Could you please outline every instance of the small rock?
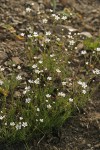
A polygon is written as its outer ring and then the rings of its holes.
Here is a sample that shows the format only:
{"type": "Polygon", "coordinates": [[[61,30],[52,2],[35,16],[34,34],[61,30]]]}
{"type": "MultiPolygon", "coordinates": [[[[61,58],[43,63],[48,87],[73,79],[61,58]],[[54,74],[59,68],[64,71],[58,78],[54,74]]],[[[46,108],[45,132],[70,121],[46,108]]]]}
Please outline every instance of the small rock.
{"type": "Polygon", "coordinates": [[[0,51],[0,63],[6,60],[8,57],[6,52],[0,51]]]}
{"type": "Polygon", "coordinates": [[[87,36],[85,37],[91,38],[92,36],[90,32],[81,32],[80,35],[87,36]]]}
{"type": "Polygon", "coordinates": [[[22,63],[22,59],[21,61],[19,57],[12,57],[12,61],[17,65],[22,63]]]}

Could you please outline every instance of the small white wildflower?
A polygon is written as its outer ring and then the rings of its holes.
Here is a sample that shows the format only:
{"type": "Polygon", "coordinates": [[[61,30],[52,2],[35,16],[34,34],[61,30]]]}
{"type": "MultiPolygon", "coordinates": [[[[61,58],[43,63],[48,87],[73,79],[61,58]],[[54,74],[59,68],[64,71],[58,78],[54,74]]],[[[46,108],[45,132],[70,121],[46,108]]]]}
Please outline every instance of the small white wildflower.
{"type": "Polygon", "coordinates": [[[93,70],[93,74],[95,74],[99,75],[100,74],[100,70],[96,68],[93,70]]]}
{"type": "Polygon", "coordinates": [[[49,21],[46,19],[41,20],[44,22],[42,23],[47,23],[49,21]]]}
{"type": "Polygon", "coordinates": [[[82,86],[84,89],[88,86],[87,85],[85,82],[82,82],[82,86]]]}
{"type": "Polygon", "coordinates": [[[5,126],[7,126],[7,122],[5,122],[5,126]]]}
{"type": "Polygon", "coordinates": [[[58,73],[60,73],[62,72],[58,69],[56,69],[57,74],[58,73]]]}
{"type": "Polygon", "coordinates": [[[0,70],[2,71],[6,70],[4,68],[0,66],[0,70]]]}
{"type": "Polygon", "coordinates": [[[50,54],[50,56],[51,58],[55,56],[55,54],[50,54]]]}
{"type": "Polygon", "coordinates": [[[26,12],[31,12],[31,8],[27,7],[26,10],[26,12]]]}
{"type": "Polygon", "coordinates": [[[52,106],[49,104],[47,106],[48,109],[51,109],[52,106]]]}
{"type": "Polygon", "coordinates": [[[14,122],[10,122],[10,126],[15,126],[15,123],[14,122]]]}
{"type": "Polygon", "coordinates": [[[4,82],[1,80],[0,81],[0,85],[3,85],[4,82]]]}
{"type": "Polygon", "coordinates": [[[39,108],[35,109],[38,111],[36,112],[40,112],[40,109],[39,108]]]}
{"type": "Polygon", "coordinates": [[[66,82],[62,82],[63,87],[65,84],[66,86],[66,82]]]}
{"type": "Polygon", "coordinates": [[[21,33],[20,36],[24,37],[25,35],[25,33],[21,33]]]}
{"type": "Polygon", "coordinates": [[[61,18],[57,15],[55,15],[55,20],[59,20],[61,18]]]}
{"type": "Polygon", "coordinates": [[[48,102],[48,100],[45,101],[48,102]]]}
{"type": "Polygon", "coordinates": [[[52,79],[52,77],[47,77],[47,80],[51,81],[52,79]]]}
{"type": "Polygon", "coordinates": [[[59,91],[58,96],[65,97],[67,95],[65,93],[61,92],[60,93],[59,91]]]}
{"type": "Polygon", "coordinates": [[[51,33],[52,32],[48,31],[46,32],[46,36],[51,35],[51,33]]]}
{"type": "Polygon", "coordinates": [[[21,75],[19,75],[15,78],[18,80],[22,80],[22,79],[21,75]]]}
{"type": "Polygon", "coordinates": [[[35,73],[38,74],[41,72],[37,69],[35,69],[35,73]]]}
{"type": "Polygon", "coordinates": [[[43,122],[43,119],[40,119],[40,122],[43,122]]]}
{"type": "Polygon", "coordinates": [[[23,120],[23,117],[19,117],[20,120],[23,120]]]}
{"type": "Polygon", "coordinates": [[[87,53],[86,50],[82,50],[84,51],[81,51],[81,54],[85,55],[87,53]]]}
{"type": "Polygon", "coordinates": [[[33,65],[32,66],[33,69],[37,68],[37,65],[35,64],[33,65]]]}
{"type": "Polygon", "coordinates": [[[36,84],[40,84],[39,78],[38,78],[33,82],[36,84]]]}
{"type": "Polygon", "coordinates": [[[29,126],[28,125],[27,122],[22,122],[22,126],[25,127],[29,126]]]}
{"type": "Polygon", "coordinates": [[[60,41],[60,38],[55,39],[58,41],[60,41]]]}
{"type": "Polygon", "coordinates": [[[0,115],[0,120],[3,120],[5,117],[5,115],[3,116],[0,115]]]}
{"type": "Polygon", "coordinates": [[[86,94],[86,90],[82,90],[82,93],[85,94],[86,94]]]}
{"type": "Polygon", "coordinates": [[[69,102],[73,102],[73,99],[71,98],[69,98],[69,102]]]}
{"type": "Polygon", "coordinates": [[[98,53],[99,51],[100,53],[100,47],[99,47],[96,49],[98,53]]]}
{"type": "Polygon", "coordinates": [[[43,62],[41,59],[38,63],[42,64],[43,62]]]}
{"type": "Polygon", "coordinates": [[[26,98],[25,102],[28,103],[30,103],[31,99],[32,98],[26,98]]]}
{"type": "Polygon", "coordinates": [[[46,97],[49,98],[52,96],[50,94],[46,94],[46,97]]]}
{"type": "Polygon", "coordinates": [[[79,80],[77,83],[80,85],[82,85],[82,81],[79,80]]]}
{"type": "Polygon", "coordinates": [[[16,130],[20,130],[21,128],[21,124],[20,123],[15,126],[16,128],[16,130]]]}
{"type": "Polygon", "coordinates": [[[20,70],[21,68],[21,66],[16,67],[20,70]]]}
{"type": "Polygon", "coordinates": [[[34,81],[30,79],[27,81],[30,83],[34,83],[34,81]]]}
{"type": "Polygon", "coordinates": [[[33,33],[34,37],[38,37],[38,33],[36,32],[33,33]]]}
{"type": "Polygon", "coordinates": [[[29,38],[32,38],[32,35],[30,34],[26,36],[29,38]]]}
{"type": "Polygon", "coordinates": [[[70,40],[72,41],[69,41],[70,45],[74,45],[75,41],[74,40],[70,40]]]}
{"type": "Polygon", "coordinates": [[[64,16],[60,19],[65,20],[67,19],[67,16],[64,16]]]}
{"type": "Polygon", "coordinates": [[[87,65],[90,63],[88,62],[84,63],[87,65]]]}
{"type": "Polygon", "coordinates": [[[45,43],[49,43],[50,41],[49,37],[48,39],[47,37],[45,40],[45,43]]]}

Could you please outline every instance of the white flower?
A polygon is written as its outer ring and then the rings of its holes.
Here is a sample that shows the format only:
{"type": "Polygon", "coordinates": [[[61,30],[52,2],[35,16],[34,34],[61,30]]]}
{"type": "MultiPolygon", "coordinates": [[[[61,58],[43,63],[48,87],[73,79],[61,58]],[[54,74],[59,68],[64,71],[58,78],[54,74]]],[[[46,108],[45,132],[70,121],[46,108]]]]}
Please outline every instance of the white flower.
{"type": "Polygon", "coordinates": [[[30,91],[30,86],[26,86],[28,87],[25,87],[25,91],[23,91],[23,94],[25,94],[30,91]]]}
{"type": "Polygon", "coordinates": [[[60,41],[60,38],[55,39],[58,41],[60,41]]]}
{"type": "Polygon", "coordinates": [[[27,7],[26,10],[26,12],[30,12],[31,10],[31,8],[27,7]]]}
{"type": "Polygon", "coordinates": [[[3,116],[0,115],[0,120],[3,120],[5,117],[5,115],[3,116]]]}
{"type": "Polygon", "coordinates": [[[28,86],[24,88],[26,89],[24,90],[29,91],[30,90],[30,86],[28,86]]]}
{"type": "Polygon", "coordinates": [[[0,85],[3,85],[4,82],[1,80],[0,81],[0,85]]]}
{"type": "Polygon", "coordinates": [[[37,69],[35,69],[35,73],[39,74],[41,72],[37,69]]]}
{"type": "Polygon", "coordinates": [[[41,64],[44,62],[41,60],[38,62],[41,64]]]}
{"type": "Polygon", "coordinates": [[[10,126],[15,126],[15,123],[14,122],[10,122],[10,126]]]}
{"type": "Polygon", "coordinates": [[[67,19],[67,16],[64,16],[60,19],[65,20],[67,19]]]}
{"type": "Polygon", "coordinates": [[[41,20],[44,22],[42,23],[47,23],[49,21],[46,19],[41,20]]]}
{"type": "Polygon", "coordinates": [[[59,91],[58,96],[65,97],[67,95],[65,93],[61,92],[60,93],[59,91]]]}
{"type": "Polygon", "coordinates": [[[100,47],[96,49],[99,53],[100,51],[100,47]]]}
{"type": "Polygon", "coordinates": [[[46,94],[46,97],[49,98],[52,96],[50,94],[46,94]]]}
{"type": "Polygon", "coordinates": [[[28,82],[30,83],[34,83],[34,81],[29,79],[28,82]]]}
{"type": "Polygon", "coordinates": [[[86,90],[82,90],[82,93],[85,94],[86,94],[86,90]]]}
{"type": "Polygon", "coordinates": [[[80,85],[82,85],[82,81],[79,80],[77,83],[80,85]]]}
{"type": "Polygon", "coordinates": [[[21,123],[20,123],[15,126],[16,128],[16,130],[20,130],[21,128],[21,123]]]}
{"type": "Polygon", "coordinates": [[[16,78],[18,80],[22,80],[22,78],[19,74],[16,78]]]}
{"type": "Polygon", "coordinates": [[[70,45],[74,45],[75,41],[74,40],[70,40],[72,41],[69,41],[70,45]]]}
{"type": "Polygon", "coordinates": [[[32,68],[35,68],[33,69],[37,68],[37,66],[35,63],[33,66],[32,64],[32,68]]]}
{"type": "Polygon", "coordinates": [[[38,33],[36,32],[33,33],[34,37],[38,37],[38,33]]]}
{"type": "Polygon", "coordinates": [[[61,18],[57,15],[55,15],[55,20],[59,20],[61,18]]]}
{"type": "Polygon", "coordinates": [[[49,104],[47,106],[48,109],[51,109],[52,106],[49,104]]]}
{"type": "Polygon", "coordinates": [[[22,122],[22,126],[25,127],[29,126],[28,125],[27,122],[22,122]]]}
{"type": "Polygon", "coordinates": [[[43,122],[43,119],[40,119],[40,122],[43,122]]]}
{"type": "Polygon", "coordinates": [[[47,33],[46,31],[46,36],[51,35],[51,32],[49,30],[47,33]]]}
{"type": "Polygon", "coordinates": [[[93,73],[99,75],[100,74],[100,70],[96,68],[93,70],[93,73]]]}
{"type": "Polygon", "coordinates": [[[19,117],[20,120],[23,120],[23,117],[19,117]]]}
{"type": "Polygon", "coordinates": [[[87,84],[84,82],[83,81],[82,86],[84,89],[87,87],[87,84]]]}
{"type": "Polygon", "coordinates": [[[52,79],[52,77],[47,77],[47,80],[51,81],[52,79]]]}
{"type": "Polygon", "coordinates": [[[32,38],[32,35],[30,34],[26,36],[28,36],[28,38],[32,38]]]}
{"type": "Polygon", "coordinates": [[[55,54],[50,54],[50,56],[51,58],[55,56],[55,54]]]}
{"type": "Polygon", "coordinates": [[[58,73],[60,73],[62,72],[58,69],[56,69],[57,74],[58,73]]]}
{"type": "Polygon", "coordinates": [[[39,108],[36,109],[39,113],[40,109],[39,108]]]}
{"type": "Polygon", "coordinates": [[[81,51],[81,54],[85,55],[87,53],[86,50],[82,50],[84,51],[81,51]]]}
{"type": "Polygon", "coordinates": [[[4,68],[0,66],[0,70],[3,71],[4,71],[4,68]]]}
{"type": "Polygon", "coordinates": [[[25,33],[21,33],[20,36],[24,37],[25,35],[25,33]]]}
{"type": "Polygon", "coordinates": [[[21,68],[21,66],[16,67],[20,70],[21,68]]]}
{"type": "Polygon", "coordinates": [[[28,103],[30,103],[31,99],[32,98],[26,98],[25,102],[28,103]]]}
{"type": "Polygon", "coordinates": [[[40,84],[39,78],[38,78],[33,82],[36,84],[40,84]]]}
{"type": "Polygon", "coordinates": [[[65,84],[66,86],[66,82],[62,82],[63,87],[65,84]]]}
{"type": "Polygon", "coordinates": [[[31,8],[27,7],[26,10],[26,12],[31,12],[31,8]]]}
{"type": "Polygon", "coordinates": [[[50,41],[49,37],[48,39],[47,37],[45,40],[45,43],[49,43],[50,41]]]}
{"type": "Polygon", "coordinates": [[[71,98],[69,98],[69,102],[73,102],[73,99],[71,98]]]}
{"type": "Polygon", "coordinates": [[[90,64],[88,63],[90,62],[86,62],[86,65],[90,64]]]}

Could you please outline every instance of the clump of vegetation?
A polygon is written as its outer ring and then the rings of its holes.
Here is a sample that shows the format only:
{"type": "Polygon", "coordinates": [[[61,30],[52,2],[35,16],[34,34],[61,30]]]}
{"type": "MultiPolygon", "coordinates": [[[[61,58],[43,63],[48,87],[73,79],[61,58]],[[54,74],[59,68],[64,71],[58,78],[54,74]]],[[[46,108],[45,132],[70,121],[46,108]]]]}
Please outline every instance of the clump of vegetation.
{"type": "MultiPolygon", "coordinates": [[[[44,32],[33,31],[29,31],[27,35],[21,32],[20,36],[24,39],[26,35],[27,37],[26,46],[23,54],[26,59],[25,64],[19,65],[14,64],[14,62],[10,62],[9,66],[12,72],[5,76],[6,70],[2,65],[0,68],[1,71],[0,76],[0,110],[1,108],[0,117],[0,141],[10,143],[24,141],[28,140],[36,136],[42,136],[52,132],[52,129],[61,127],[66,120],[71,116],[74,111],[81,108],[86,103],[90,96],[90,90],[88,84],[92,76],[100,74],[100,70],[96,68],[97,60],[91,60],[90,57],[95,54],[88,55],[87,47],[79,52],[77,49],[77,44],[80,39],[79,33],[69,30],[66,36],[63,35],[63,29],[61,34],[61,36],[53,30],[54,28],[51,30],[44,30],[44,32]],[[82,58],[80,61],[80,57],[82,58]]],[[[68,17],[57,14],[52,14],[50,20],[55,28],[57,23],[61,23],[61,20],[63,23],[67,22],[68,17]]],[[[46,24],[49,20],[43,17],[43,23],[46,24]]],[[[98,57],[99,53],[95,53],[96,57],[98,57]]],[[[85,40],[85,46],[88,45],[85,40]]],[[[28,13],[31,10],[27,9],[28,13]]],[[[97,51],[100,50],[99,46],[98,49],[97,51]]]]}

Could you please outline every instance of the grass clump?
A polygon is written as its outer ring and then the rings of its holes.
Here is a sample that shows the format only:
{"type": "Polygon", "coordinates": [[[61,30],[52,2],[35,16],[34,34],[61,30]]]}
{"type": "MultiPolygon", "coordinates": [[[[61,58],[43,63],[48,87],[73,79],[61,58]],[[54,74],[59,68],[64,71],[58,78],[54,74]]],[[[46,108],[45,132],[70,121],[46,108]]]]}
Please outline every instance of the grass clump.
{"type": "MultiPolygon", "coordinates": [[[[100,72],[96,67],[96,61],[90,59],[91,57],[87,52],[87,50],[82,50],[81,52],[77,52],[77,47],[78,39],[80,42],[80,38],[78,33],[73,33],[72,31],[68,31],[68,34],[64,37],[62,32],[61,36],[53,30],[49,30],[45,29],[47,30],[43,32],[36,31],[28,33],[27,38],[25,50],[23,55],[25,58],[24,64],[17,65],[10,61],[10,68],[11,72],[6,76],[5,75],[7,70],[1,65],[0,84],[0,129],[0,143],[11,143],[30,140],[31,138],[36,137],[50,133],[55,128],[60,128],[63,124],[71,115],[75,110],[81,108],[86,103],[90,96],[90,90],[88,84],[90,79],[93,75],[97,76],[100,72]],[[79,60],[81,56],[81,61],[79,60]],[[92,67],[90,66],[95,65],[92,67]]],[[[61,22],[62,16],[61,16],[57,14],[53,15],[54,19],[53,26],[55,21],[61,22]]],[[[66,21],[66,16],[63,21],[66,21]]],[[[95,55],[98,57],[98,54],[95,55]]]]}

